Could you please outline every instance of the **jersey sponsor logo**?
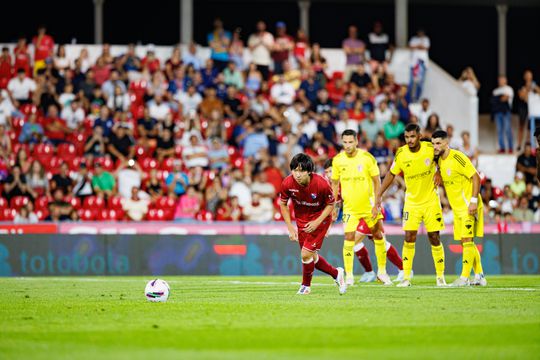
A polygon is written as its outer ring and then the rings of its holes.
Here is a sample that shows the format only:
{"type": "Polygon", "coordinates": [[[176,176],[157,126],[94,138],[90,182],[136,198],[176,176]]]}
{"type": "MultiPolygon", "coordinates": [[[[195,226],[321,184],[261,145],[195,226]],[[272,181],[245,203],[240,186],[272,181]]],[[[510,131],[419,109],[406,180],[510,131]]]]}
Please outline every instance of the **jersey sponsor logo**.
{"type": "Polygon", "coordinates": [[[357,166],[357,168],[358,172],[362,172],[363,171],[363,167],[361,164],[357,166]]]}
{"type": "Polygon", "coordinates": [[[447,169],[447,171],[446,171],[448,176],[452,175],[451,174],[451,169],[447,169]]]}
{"type": "Polygon", "coordinates": [[[431,159],[427,158],[426,158],[424,162],[426,166],[429,166],[431,162],[431,159]]]}
{"type": "Polygon", "coordinates": [[[317,194],[313,193],[310,194],[310,195],[313,200],[315,200],[317,198],[317,194]]]}

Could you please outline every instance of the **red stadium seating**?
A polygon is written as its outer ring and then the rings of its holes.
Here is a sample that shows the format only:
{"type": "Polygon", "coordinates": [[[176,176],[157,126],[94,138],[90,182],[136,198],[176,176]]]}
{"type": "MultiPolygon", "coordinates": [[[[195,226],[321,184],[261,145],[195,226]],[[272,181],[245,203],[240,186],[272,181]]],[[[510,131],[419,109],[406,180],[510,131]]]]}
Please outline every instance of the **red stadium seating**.
{"type": "Polygon", "coordinates": [[[13,221],[15,217],[17,214],[17,210],[12,208],[10,209],[3,209],[3,220],[8,221],[13,221]]]}
{"type": "Polygon", "coordinates": [[[8,208],[8,203],[7,199],[6,199],[2,197],[0,197],[0,209],[3,209],[8,208]]]}
{"type": "Polygon", "coordinates": [[[140,164],[143,171],[149,171],[153,169],[157,169],[159,168],[159,164],[157,160],[153,158],[143,158],[140,164]]]}
{"type": "Polygon", "coordinates": [[[71,160],[77,156],[77,150],[75,146],[75,145],[68,143],[64,143],[59,145],[57,149],[57,153],[59,157],[67,162],[71,161],[71,160]]]}
{"type": "Polygon", "coordinates": [[[146,220],[153,221],[163,221],[167,220],[167,214],[164,210],[160,209],[149,209],[149,210],[146,216],[146,220]]]}
{"type": "Polygon", "coordinates": [[[170,197],[162,196],[157,199],[154,206],[156,209],[160,209],[167,210],[165,209],[174,210],[176,207],[176,201],[175,199],[170,197]]]}
{"type": "Polygon", "coordinates": [[[75,210],[79,210],[82,207],[81,200],[80,198],[73,196],[67,196],[64,198],[64,202],[65,201],[71,205],[75,210]]]}
{"type": "Polygon", "coordinates": [[[164,158],[161,164],[161,170],[165,171],[170,172],[173,170],[174,160],[173,158],[164,158]]]}
{"type": "Polygon", "coordinates": [[[83,206],[83,209],[91,209],[100,210],[104,208],[105,208],[105,201],[103,198],[96,196],[90,196],[85,198],[83,206]]]}
{"type": "Polygon", "coordinates": [[[97,216],[98,210],[94,209],[80,209],[78,212],[78,213],[80,220],[85,221],[92,221],[96,220],[97,216]]]}
{"type": "Polygon", "coordinates": [[[44,165],[45,170],[50,172],[54,174],[56,174],[60,171],[60,167],[64,162],[63,158],[58,157],[54,156],[50,158],[48,162],[42,164],[44,165]]]}
{"type": "Polygon", "coordinates": [[[22,104],[19,110],[24,114],[27,115],[34,114],[38,112],[37,106],[32,104],[22,104]]]}
{"type": "Polygon", "coordinates": [[[214,218],[212,213],[208,211],[204,210],[200,210],[195,216],[196,219],[200,221],[205,221],[210,222],[208,221],[213,221],[214,218]]]}
{"type": "Polygon", "coordinates": [[[117,210],[121,210],[123,209],[122,202],[123,202],[122,197],[118,196],[110,196],[108,200],[108,208],[111,209],[117,210]]]}
{"type": "Polygon", "coordinates": [[[42,196],[42,197],[37,198],[34,203],[35,207],[36,210],[40,210],[47,209],[49,203],[52,199],[46,196],[42,196]]]}
{"type": "Polygon", "coordinates": [[[49,212],[47,208],[43,208],[43,209],[36,210],[35,213],[39,220],[39,221],[43,221],[49,214],[49,212]]]}
{"type": "Polygon", "coordinates": [[[10,202],[10,207],[18,211],[20,208],[26,205],[30,202],[30,199],[28,197],[24,196],[16,196],[12,198],[10,202]]]}
{"type": "Polygon", "coordinates": [[[45,166],[50,160],[54,155],[54,148],[51,144],[40,143],[35,146],[33,152],[33,156],[45,166]]]}

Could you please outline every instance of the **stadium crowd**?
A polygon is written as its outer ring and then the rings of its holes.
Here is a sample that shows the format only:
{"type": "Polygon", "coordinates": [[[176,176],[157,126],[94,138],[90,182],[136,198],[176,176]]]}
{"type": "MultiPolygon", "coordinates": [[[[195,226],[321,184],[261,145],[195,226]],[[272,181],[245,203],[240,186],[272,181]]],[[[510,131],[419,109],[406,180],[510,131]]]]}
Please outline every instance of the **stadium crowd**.
{"type": "MultiPolygon", "coordinates": [[[[292,37],[283,22],[276,23],[273,35],[262,20],[256,24],[257,32],[244,39],[241,30],[228,31],[218,18],[207,38],[211,54],[209,58],[198,57],[198,44],[192,43],[183,54],[178,46],[163,64],[151,49],[140,59],[136,54],[136,45],[130,44],[124,54],[112,57],[108,43],[103,45],[101,54],[95,63],[90,62],[85,48],[73,62],[67,58],[64,45],[57,45],[43,27],[33,38],[34,53],[30,55],[26,38],[20,38],[12,53],[8,48],[3,48],[0,60],[0,175],[1,182],[0,220],[17,222],[113,220],[240,221],[266,222],[281,219],[276,197],[282,180],[288,172],[289,161],[295,154],[304,152],[312,157],[321,173],[326,160],[340,151],[339,135],[347,128],[361,133],[360,146],[374,154],[384,177],[392,161],[395,150],[404,143],[402,136],[406,123],[419,123],[426,138],[442,126],[449,133],[451,146],[465,152],[475,163],[479,152],[469,144],[469,133],[455,134],[451,124],[444,124],[421,92],[430,42],[424,31],[418,31],[409,44],[416,58],[411,84],[397,84],[387,68],[392,49],[381,23],[376,23],[366,42],[360,39],[355,26],[350,26],[343,47],[347,61],[345,71],[328,73],[326,61],[317,42],[311,43],[301,29],[292,37]],[[244,63],[245,48],[251,53],[252,63],[244,63]]],[[[540,192],[535,179],[536,160],[529,145],[519,157],[515,181],[502,189],[492,186],[490,179],[484,179],[482,194],[490,220],[500,222],[502,231],[506,222],[538,220],[540,192]]],[[[404,182],[399,181],[384,199],[388,221],[400,221],[404,195],[404,182]]],[[[473,93],[480,85],[471,69],[466,69],[460,81],[473,93]]],[[[452,221],[447,201],[441,189],[447,224],[452,221]]]]}

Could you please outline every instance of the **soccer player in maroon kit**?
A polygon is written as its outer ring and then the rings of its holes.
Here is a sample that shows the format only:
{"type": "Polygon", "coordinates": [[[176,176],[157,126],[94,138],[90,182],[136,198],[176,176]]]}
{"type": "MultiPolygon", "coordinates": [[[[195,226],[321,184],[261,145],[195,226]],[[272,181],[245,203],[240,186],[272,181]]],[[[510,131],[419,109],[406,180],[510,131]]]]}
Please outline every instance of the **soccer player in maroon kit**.
{"type": "Polygon", "coordinates": [[[331,215],[334,205],[334,198],[331,187],[326,179],[320,175],[314,173],[314,164],[311,158],[305,154],[296,154],[290,162],[291,174],[284,179],[281,186],[280,199],[281,212],[287,225],[290,240],[300,242],[303,274],[302,285],[296,294],[305,295],[310,294],[310,287],[313,274],[315,268],[331,276],[336,281],[340,294],[344,294],[347,288],[344,278],[344,271],[341,267],[336,268],[329,264],[323,257],[318,254],[326,234],[332,223],[331,215]],[[297,229],[292,223],[288,203],[289,199],[292,201],[296,217],[297,229]]]}

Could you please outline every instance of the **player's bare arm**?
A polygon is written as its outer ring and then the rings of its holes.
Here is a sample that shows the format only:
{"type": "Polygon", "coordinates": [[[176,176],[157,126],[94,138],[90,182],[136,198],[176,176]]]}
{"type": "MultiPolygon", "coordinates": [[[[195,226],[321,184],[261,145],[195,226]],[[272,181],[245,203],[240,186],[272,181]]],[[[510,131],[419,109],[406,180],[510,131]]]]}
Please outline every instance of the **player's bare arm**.
{"type": "Polygon", "coordinates": [[[285,222],[286,223],[289,234],[289,239],[292,241],[298,241],[298,234],[297,230],[293,224],[292,225],[291,217],[288,205],[286,203],[280,202],[280,207],[281,213],[285,222]]]}
{"type": "Polygon", "coordinates": [[[325,207],[325,208],[321,214],[316,219],[311,221],[307,223],[304,229],[305,232],[310,233],[311,233],[316,230],[321,223],[325,219],[332,213],[334,206],[334,204],[330,204],[325,207]]]}
{"type": "Polygon", "coordinates": [[[480,178],[477,172],[472,177],[473,188],[472,192],[472,196],[469,204],[468,211],[470,215],[475,215],[477,211],[478,203],[478,197],[480,189],[480,178]]]}
{"type": "Polygon", "coordinates": [[[383,196],[385,192],[392,183],[394,181],[395,175],[393,174],[389,171],[386,175],[379,190],[379,191],[376,192],[376,204],[375,204],[378,209],[380,209],[382,202],[382,196],[383,196]]]}

